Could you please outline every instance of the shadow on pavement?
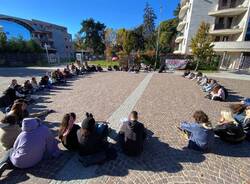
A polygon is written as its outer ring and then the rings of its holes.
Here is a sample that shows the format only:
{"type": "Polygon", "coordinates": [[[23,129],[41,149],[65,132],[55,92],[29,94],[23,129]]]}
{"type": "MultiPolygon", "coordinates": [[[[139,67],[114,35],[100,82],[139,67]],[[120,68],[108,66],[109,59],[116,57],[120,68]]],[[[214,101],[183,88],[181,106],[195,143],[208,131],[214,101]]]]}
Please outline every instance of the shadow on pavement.
{"type": "Polygon", "coordinates": [[[157,137],[153,137],[153,133],[148,130],[149,133],[151,133],[146,140],[145,145],[144,151],[141,156],[137,157],[129,157],[123,154],[119,146],[115,144],[115,146],[119,153],[117,159],[98,166],[85,167],[77,160],[79,159],[74,159],[77,168],[70,168],[71,172],[67,172],[66,176],[64,175],[60,176],[56,175],[65,165],[69,159],[75,156],[75,153],[67,151],[64,151],[63,155],[56,159],[43,161],[35,167],[29,169],[19,170],[13,170],[8,173],[1,181],[4,183],[17,183],[24,182],[30,179],[29,174],[39,178],[54,179],[60,181],[65,181],[96,178],[97,177],[106,175],[113,176],[125,176],[129,174],[129,170],[133,170],[153,172],[165,172],[174,173],[182,171],[183,167],[182,167],[181,163],[185,162],[188,163],[199,163],[205,161],[205,156],[202,155],[202,153],[190,150],[181,150],[170,147],[169,145],[160,141],[157,137]],[[90,170],[93,171],[94,167],[94,172],[90,172],[90,170]],[[76,173],[82,173],[80,174],[74,174],[76,173]]]}

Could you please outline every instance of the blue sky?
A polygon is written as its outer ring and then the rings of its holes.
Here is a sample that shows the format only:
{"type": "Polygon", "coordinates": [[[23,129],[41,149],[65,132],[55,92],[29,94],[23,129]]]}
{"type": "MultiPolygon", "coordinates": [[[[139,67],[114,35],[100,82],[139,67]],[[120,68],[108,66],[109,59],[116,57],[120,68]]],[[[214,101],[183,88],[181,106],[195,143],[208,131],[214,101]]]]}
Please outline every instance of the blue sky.
{"type": "Polygon", "coordinates": [[[158,17],[157,24],[161,21],[173,17],[173,12],[177,5],[180,0],[0,0],[0,14],[4,14],[28,19],[36,19],[53,23],[67,27],[70,33],[74,36],[74,34],[78,32],[80,28],[80,22],[84,19],[91,17],[103,23],[107,26],[115,29],[120,28],[132,28],[142,23],[143,19],[143,10],[145,6],[146,2],[149,2],[154,9],[158,17]],[[161,3],[163,6],[163,11],[162,15],[159,15],[160,7],[161,3]]]}

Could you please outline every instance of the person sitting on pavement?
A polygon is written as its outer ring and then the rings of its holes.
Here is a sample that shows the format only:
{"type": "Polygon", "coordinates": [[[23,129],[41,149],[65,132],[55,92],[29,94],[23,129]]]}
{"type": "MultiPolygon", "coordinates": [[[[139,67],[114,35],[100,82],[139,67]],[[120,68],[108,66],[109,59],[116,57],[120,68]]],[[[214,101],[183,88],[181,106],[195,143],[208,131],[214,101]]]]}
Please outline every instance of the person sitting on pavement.
{"type": "Polygon", "coordinates": [[[39,112],[30,114],[27,108],[28,108],[28,103],[26,100],[22,99],[17,99],[19,100],[16,100],[10,110],[1,121],[0,137],[0,141],[5,149],[8,149],[13,146],[13,144],[18,134],[20,128],[18,128],[18,126],[21,127],[21,123],[24,118],[32,117],[35,118],[40,118],[49,114],[53,112],[53,110],[46,110],[39,112]]]}
{"type": "Polygon", "coordinates": [[[212,124],[211,124],[207,115],[202,111],[196,111],[193,116],[195,122],[191,123],[185,122],[181,123],[180,130],[184,132],[189,140],[187,148],[193,149],[199,151],[204,151],[206,152],[211,150],[214,142],[214,133],[212,128],[212,124]]]}
{"type": "Polygon", "coordinates": [[[246,140],[250,141],[250,107],[249,105],[246,109],[245,113],[246,113],[245,119],[244,120],[242,124],[244,131],[246,135],[246,140]]]}
{"type": "Polygon", "coordinates": [[[246,111],[245,113],[246,107],[244,104],[232,104],[230,105],[229,106],[229,107],[233,115],[233,117],[237,122],[242,124],[243,123],[246,116],[246,111]]]}
{"type": "Polygon", "coordinates": [[[18,136],[14,144],[13,148],[9,149],[0,163],[0,177],[6,169],[14,169],[16,168],[23,169],[32,167],[39,163],[42,159],[55,158],[60,155],[60,151],[58,147],[56,139],[53,136],[51,132],[48,127],[44,125],[40,119],[34,118],[25,118],[22,123],[22,132],[18,136]]]}
{"type": "Polygon", "coordinates": [[[27,95],[30,94],[34,93],[33,92],[33,87],[30,81],[31,80],[26,80],[23,85],[22,88],[23,93],[27,95]]]}
{"type": "Polygon", "coordinates": [[[211,92],[213,88],[217,85],[218,85],[216,80],[212,79],[209,79],[207,84],[203,86],[202,85],[202,90],[205,92],[211,92]]]}
{"type": "Polygon", "coordinates": [[[242,125],[236,121],[233,117],[232,113],[229,111],[221,111],[221,117],[219,123],[214,129],[214,133],[222,140],[229,143],[238,143],[242,142],[245,138],[246,136],[243,129],[242,125]]]}
{"type": "Polygon", "coordinates": [[[77,132],[77,134],[79,145],[79,155],[83,156],[87,155],[91,155],[96,153],[104,151],[107,149],[108,149],[109,144],[107,141],[107,128],[100,127],[101,131],[102,129],[101,133],[97,130],[95,119],[94,119],[92,114],[86,113],[86,117],[83,121],[81,127],[77,132]]]}
{"type": "Polygon", "coordinates": [[[17,137],[21,131],[20,126],[20,120],[21,122],[24,117],[28,117],[24,114],[23,113],[23,104],[21,103],[14,103],[14,104],[11,109],[5,116],[1,121],[0,127],[0,143],[3,149],[7,150],[13,147],[13,145],[17,137]]]}
{"type": "Polygon", "coordinates": [[[245,105],[246,107],[249,106],[250,106],[250,98],[245,98],[241,103],[245,105]]]}
{"type": "Polygon", "coordinates": [[[36,92],[42,90],[42,87],[39,85],[38,84],[35,77],[32,77],[31,81],[32,89],[33,87],[33,92],[36,92]]]}
{"type": "Polygon", "coordinates": [[[78,150],[79,146],[79,144],[77,136],[77,132],[80,128],[80,126],[76,124],[75,123],[76,117],[75,113],[69,113],[65,114],[62,120],[59,130],[59,138],[64,146],[66,148],[71,151],[75,151],[78,150]]]}
{"type": "Polygon", "coordinates": [[[226,99],[226,95],[227,97],[226,93],[226,89],[219,85],[215,86],[208,96],[209,99],[216,101],[225,101],[226,99]]]}
{"type": "Polygon", "coordinates": [[[42,77],[39,83],[39,85],[43,88],[51,89],[52,88],[52,84],[48,75],[46,75],[42,77]]]}
{"type": "Polygon", "coordinates": [[[119,131],[119,141],[123,151],[126,155],[131,156],[136,156],[140,155],[143,151],[143,147],[146,136],[146,132],[143,124],[138,121],[138,114],[136,111],[132,111],[129,116],[129,117],[128,121],[123,122],[123,123],[119,131]]]}
{"type": "Polygon", "coordinates": [[[103,70],[103,69],[99,63],[96,68],[98,72],[102,72],[103,70]]]}
{"type": "Polygon", "coordinates": [[[187,76],[191,73],[190,70],[186,70],[182,76],[182,77],[186,77],[187,76]]]}

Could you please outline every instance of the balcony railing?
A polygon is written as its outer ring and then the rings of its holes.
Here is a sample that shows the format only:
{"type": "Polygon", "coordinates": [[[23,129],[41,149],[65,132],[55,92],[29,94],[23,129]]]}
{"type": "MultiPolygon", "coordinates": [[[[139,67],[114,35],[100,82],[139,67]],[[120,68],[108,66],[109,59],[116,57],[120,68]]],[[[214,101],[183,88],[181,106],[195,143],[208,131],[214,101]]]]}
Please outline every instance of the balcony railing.
{"type": "Polygon", "coordinates": [[[218,10],[222,10],[232,8],[236,8],[240,6],[242,6],[242,1],[241,3],[237,2],[236,3],[232,3],[225,5],[220,5],[218,6],[218,10]]]}
{"type": "Polygon", "coordinates": [[[214,30],[228,29],[239,29],[240,28],[239,25],[231,25],[219,24],[215,24],[214,26],[214,30]]]}

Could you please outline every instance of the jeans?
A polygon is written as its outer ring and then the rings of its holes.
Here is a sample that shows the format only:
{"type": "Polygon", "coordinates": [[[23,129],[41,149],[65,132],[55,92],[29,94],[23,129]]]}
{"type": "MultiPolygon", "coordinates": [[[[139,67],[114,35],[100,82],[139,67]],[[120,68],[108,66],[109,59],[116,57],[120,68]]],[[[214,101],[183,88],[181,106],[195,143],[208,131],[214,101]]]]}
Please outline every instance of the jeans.
{"type": "Polygon", "coordinates": [[[10,168],[14,168],[14,167],[10,159],[10,156],[13,151],[13,148],[12,148],[8,150],[0,160],[0,166],[5,163],[8,163],[10,167],[10,168]]]}

